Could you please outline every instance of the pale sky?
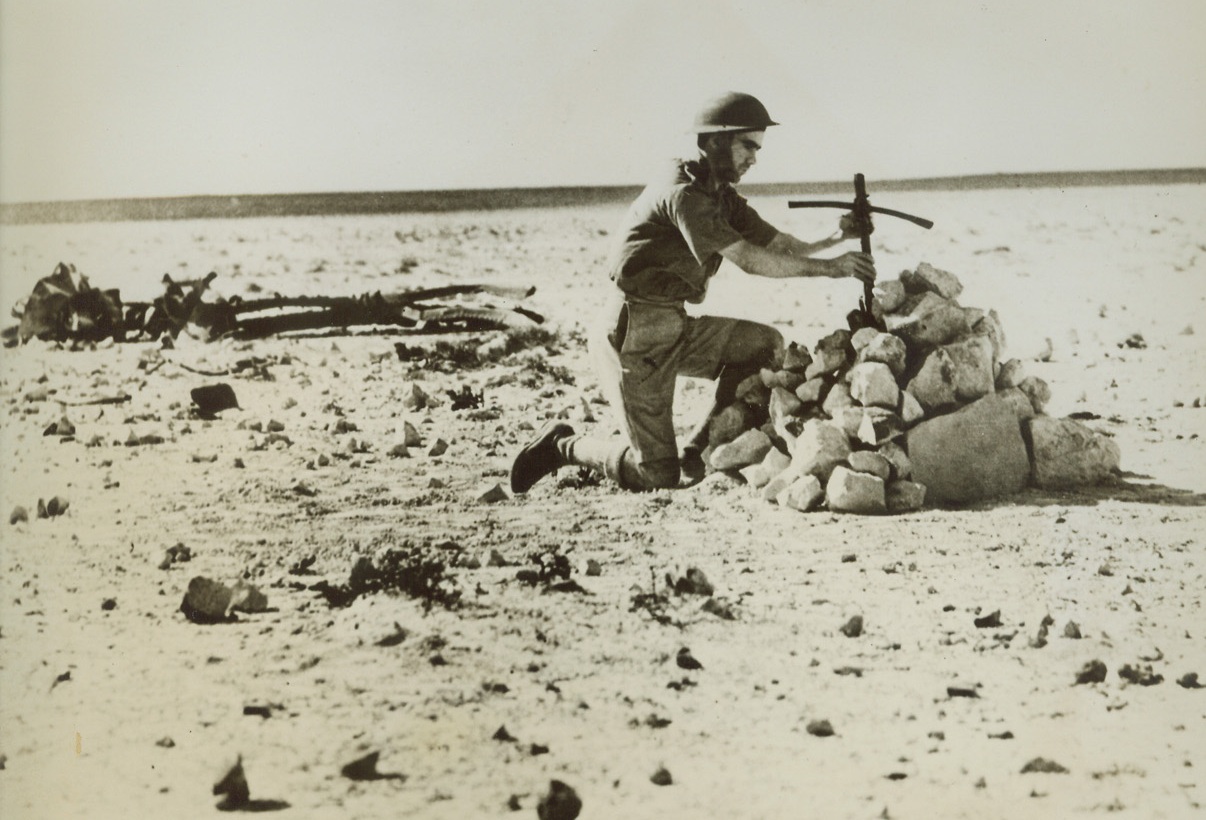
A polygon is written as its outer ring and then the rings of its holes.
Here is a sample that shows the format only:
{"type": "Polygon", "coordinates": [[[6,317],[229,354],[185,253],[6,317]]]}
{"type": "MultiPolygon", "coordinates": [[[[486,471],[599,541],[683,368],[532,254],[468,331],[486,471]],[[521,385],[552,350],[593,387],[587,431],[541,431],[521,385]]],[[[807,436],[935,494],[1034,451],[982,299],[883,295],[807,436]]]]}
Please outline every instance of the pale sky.
{"type": "Polygon", "coordinates": [[[1206,166],[1206,3],[1194,0],[596,0],[0,0],[0,200],[8,202],[117,197],[643,183],[656,161],[692,145],[683,135],[700,101],[729,88],[758,95],[782,126],[771,129],[750,182],[840,180],[862,171],[871,179],[978,173],[1206,166]]]}

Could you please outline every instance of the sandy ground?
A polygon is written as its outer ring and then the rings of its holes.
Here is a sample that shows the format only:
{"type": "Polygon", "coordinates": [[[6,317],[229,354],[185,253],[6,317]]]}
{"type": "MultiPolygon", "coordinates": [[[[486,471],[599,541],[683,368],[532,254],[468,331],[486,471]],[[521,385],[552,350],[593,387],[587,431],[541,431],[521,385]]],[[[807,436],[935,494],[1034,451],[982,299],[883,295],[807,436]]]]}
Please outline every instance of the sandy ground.
{"type": "MultiPolygon", "coordinates": [[[[1204,506],[1206,437],[1206,188],[1179,187],[900,194],[878,203],[934,218],[933,232],[883,220],[874,241],[881,277],[926,260],[963,278],[962,304],[999,311],[1012,354],[1052,385],[1051,415],[1085,412],[1122,447],[1124,476],[1114,484],[1067,493],[1029,493],[972,508],[873,519],[779,510],[719,475],[690,490],[628,495],[565,471],[524,496],[486,504],[478,495],[500,481],[531,425],[561,414],[580,427],[606,430],[606,414],[583,349],[582,328],[608,292],[605,261],[620,207],[414,216],[4,227],[0,260],[5,307],[62,259],[130,298],[152,297],[164,271],[180,278],[218,271],[217,292],[351,293],[463,282],[532,284],[558,340],[477,370],[421,370],[397,359],[394,334],[339,335],[177,346],[156,369],[152,343],[73,352],[38,345],[3,351],[0,509],[29,508],[31,521],[3,526],[0,566],[0,817],[204,817],[216,813],[211,786],[241,754],[256,808],[298,817],[528,817],[554,777],[577,789],[585,818],[1190,817],[1206,806],[1206,692],[1177,684],[1189,672],[1206,677],[1204,506]],[[453,611],[383,591],[335,608],[308,585],[346,582],[354,558],[411,543],[445,554],[463,605],[453,611]],[[190,578],[251,581],[268,595],[270,610],[209,627],[188,622],[178,609],[190,578]],[[218,380],[232,384],[242,406],[208,422],[190,414],[189,389],[218,380]],[[516,575],[555,553],[568,555],[579,592],[523,583],[516,575]],[[733,621],[701,609],[706,597],[668,593],[664,577],[702,569],[733,621]],[[351,780],[341,767],[375,750],[382,780],[351,780]],[[409,420],[425,437],[409,458],[388,457],[409,420]],[[445,393],[468,387],[485,395],[484,408],[454,411],[445,393]],[[408,411],[402,400],[415,383],[444,404],[408,411]],[[64,516],[36,519],[36,504],[57,495],[71,502],[64,516]],[[192,371],[224,371],[253,356],[267,368],[214,379],[192,371]],[[1078,671],[1095,659],[1109,671],[1103,682],[1074,685],[1078,671]],[[1121,679],[1126,664],[1164,676],[1152,686],[1121,679]],[[193,560],[160,569],[165,549],[182,542],[193,560]],[[42,433],[66,413],[77,429],[71,440],[42,433]],[[1066,773],[1022,772],[1036,757],[1058,763],[1066,773]],[[63,406],[126,392],[128,404],[63,406]],[[130,434],[162,436],[163,443],[125,446],[130,434]],[[839,631],[854,614],[865,620],[857,638],[839,631]],[[508,566],[467,562],[494,549],[508,566]],[[1000,627],[977,627],[974,620],[1000,610],[1000,627]],[[1046,645],[1033,645],[1046,615],[1052,618],[1046,645]],[[676,665],[684,646],[704,668],[676,665]],[[252,429],[276,421],[285,439],[252,429]],[[310,557],[309,576],[289,572],[310,557]],[[650,782],[663,767],[673,783],[650,782]],[[833,735],[810,733],[824,719],[833,735]]],[[[770,323],[807,345],[839,326],[858,294],[852,282],[761,281],[724,268],[705,307],[770,323]]],[[[755,200],[769,220],[806,238],[830,232],[831,217],[755,200]]],[[[682,409],[702,410],[707,384],[684,382],[682,409]]]]}

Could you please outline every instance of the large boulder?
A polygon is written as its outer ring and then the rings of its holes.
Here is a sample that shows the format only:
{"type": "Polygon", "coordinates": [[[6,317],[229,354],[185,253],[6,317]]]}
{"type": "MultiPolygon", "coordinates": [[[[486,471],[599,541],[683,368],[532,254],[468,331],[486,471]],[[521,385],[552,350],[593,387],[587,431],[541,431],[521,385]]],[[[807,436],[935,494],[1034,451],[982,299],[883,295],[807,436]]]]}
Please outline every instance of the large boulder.
{"type": "Polygon", "coordinates": [[[1118,445],[1111,439],[1097,433],[1073,419],[1058,419],[1046,416],[1037,416],[1029,421],[1028,426],[1032,448],[1034,485],[1041,488],[1056,489],[1098,483],[1110,477],[1119,469],[1120,453],[1118,445]]]}
{"type": "Polygon", "coordinates": [[[1029,480],[1031,467],[1019,420],[1014,410],[994,393],[954,412],[930,419],[915,426],[907,433],[906,446],[913,469],[913,480],[925,485],[929,502],[955,504],[968,503],[1005,496],[1023,489],[1029,480]]]}

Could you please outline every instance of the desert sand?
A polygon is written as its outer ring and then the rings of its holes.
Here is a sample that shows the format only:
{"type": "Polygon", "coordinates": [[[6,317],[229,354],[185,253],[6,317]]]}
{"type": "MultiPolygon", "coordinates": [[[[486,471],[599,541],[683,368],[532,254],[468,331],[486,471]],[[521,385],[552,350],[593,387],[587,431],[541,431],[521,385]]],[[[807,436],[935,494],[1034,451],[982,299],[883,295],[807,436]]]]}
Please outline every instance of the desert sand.
{"type": "MultiPolygon", "coordinates": [[[[533,427],[558,415],[581,429],[609,430],[608,412],[589,367],[582,331],[610,291],[605,262],[623,206],[414,215],[4,226],[0,261],[5,309],[61,260],[131,300],[154,297],[165,271],[180,280],[217,271],[216,293],[350,294],[454,283],[528,284],[538,288],[525,305],[546,315],[549,341],[480,368],[425,367],[398,359],[394,344],[431,345],[436,340],[393,333],[336,333],[248,342],[127,343],[74,351],[40,343],[3,351],[0,512],[26,507],[29,521],[0,525],[0,816],[7,818],[207,817],[217,813],[211,787],[241,755],[254,808],[300,817],[531,817],[553,778],[577,790],[584,818],[848,818],[1193,817],[1206,805],[1206,692],[1188,685],[1206,674],[1206,439],[1206,186],[1182,185],[895,194],[878,202],[935,220],[932,232],[883,219],[873,240],[881,277],[926,261],[961,277],[963,305],[998,310],[1012,355],[1052,387],[1051,416],[1079,413],[1120,445],[1124,473],[1113,482],[1072,492],[1028,492],[977,506],[871,518],[779,509],[719,473],[693,489],[630,495],[567,470],[518,497],[482,501],[533,427]],[[312,585],[346,583],[356,558],[410,545],[447,558],[447,587],[462,593],[456,609],[383,590],[334,607],[312,585]],[[187,621],[179,606],[193,576],[252,583],[268,596],[268,609],[209,626],[187,621]],[[207,421],[190,412],[190,389],[221,381],[233,386],[241,406],[207,421]],[[674,594],[666,582],[700,569],[715,594],[674,594]],[[343,766],[376,751],[378,779],[347,778],[343,766]],[[409,421],[424,439],[403,458],[389,455],[409,421]],[[467,387],[485,399],[478,409],[454,410],[447,394],[467,387]],[[415,384],[441,403],[421,410],[405,406],[415,384]],[[70,502],[64,515],[37,518],[38,499],[70,502]],[[1105,665],[1104,681],[1075,683],[1090,661],[1105,665]],[[180,543],[193,557],[161,568],[165,550],[180,543]],[[539,560],[563,573],[528,584],[539,560]],[[74,436],[42,435],[66,414],[74,436]],[[121,405],[74,404],[124,393],[121,405]],[[1029,772],[1040,757],[1063,770],[1029,772]],[[703,668],[680,668],[683,647],[703,668]],[[858,614],[861,635],[840,629],[858,614]]],[[[859,293],[854,282],[759,280],[724,266],[703,309],[768,322],[808,347],[844,322],[859,293]]],[[[752,201],[771,222],[806,239],[830,233],[837,215],[787,210],[781,198],[752,201]]],[[[683,430],[705,405],[709,385],[686,380],[680,390],[683,430]]],[[[470,347],[499,333],[443,339],[470,347]]]]}

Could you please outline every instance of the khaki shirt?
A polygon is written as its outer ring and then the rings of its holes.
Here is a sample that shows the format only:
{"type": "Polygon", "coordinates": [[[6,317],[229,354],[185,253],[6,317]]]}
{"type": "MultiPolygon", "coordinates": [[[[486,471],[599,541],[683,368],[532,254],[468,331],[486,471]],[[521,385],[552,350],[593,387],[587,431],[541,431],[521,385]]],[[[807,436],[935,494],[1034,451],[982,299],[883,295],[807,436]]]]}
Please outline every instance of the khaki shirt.
{"type": "Polygon", "coordinates": [[[779,231],[764,220],[728,183],[713,191],[706,188],[709,170],[705,161],[676,161],[664,178],[647,186],[627,212],[617,253],[612,266],[611,277],[625,294],[652,302],[702,302],[709,282],[722,262],[720,250],[742,239],[765,248],[779,231]]]}

